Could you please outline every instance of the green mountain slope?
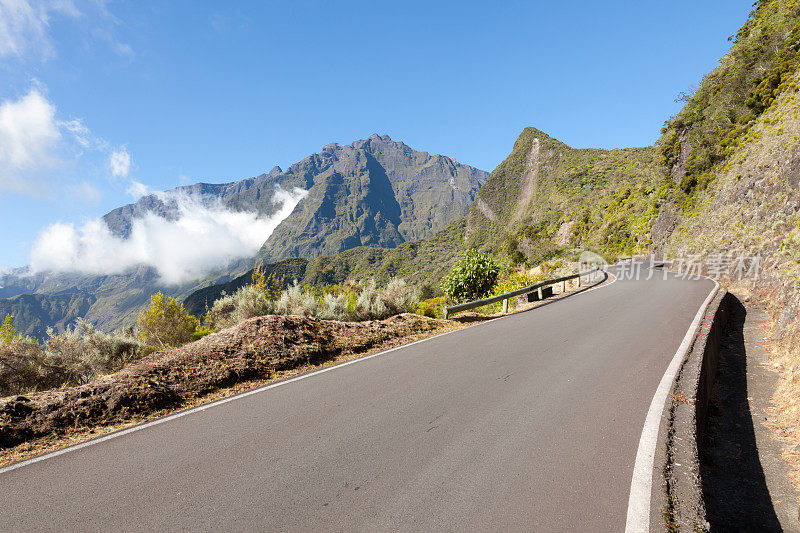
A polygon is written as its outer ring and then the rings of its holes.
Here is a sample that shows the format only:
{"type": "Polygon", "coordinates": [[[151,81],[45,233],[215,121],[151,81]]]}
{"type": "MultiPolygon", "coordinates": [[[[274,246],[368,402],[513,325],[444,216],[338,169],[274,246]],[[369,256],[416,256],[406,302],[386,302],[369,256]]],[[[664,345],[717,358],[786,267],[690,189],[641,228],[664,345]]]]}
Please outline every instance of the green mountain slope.
{"type": "Polygon", "coordinates": [[[56,295],[21,295],[8,299],[0,300],[0,316],[13,315],[15,328],[23,335],[32,336],[40,340],[47,338],[47,328],[51,327],[62,331],[65,327],[74,325],[77,319],[86,315],[95,300],[95,296],[79,294],[58,294],[56,295]]]}
{"type": "Polygon", "coordinates": [[[647,250],[651,245],[650,225],[657,215],[660,190],[665,174],[656,161],[656,149],[651,147],[611,150],[589,149],[574,149],[534,128],[525,128],[517,140],[511,154],[494,170],[468,213],[467,238],[469,243],[477,247],[498,250],[509,237],[528,242],[527,247],[535,247],[538,241],[587,247],[611,254],[647,250]]]}
{"type": "Polygon", "coordinates": [[[758,117],[781,91],[796,69],[800,47],[800,6],[796,0],[757,1],[749,19],[732,39],[734,43],[729,53],[720,60],[720,66],[706,76],[694,94],[684,95],[688,100],[683,109],[662,127],[662,136],[658,142],[662,161],[669,169],[671,177],[688,191],[705,181],[702,176],[727,157],[758,117]]]}

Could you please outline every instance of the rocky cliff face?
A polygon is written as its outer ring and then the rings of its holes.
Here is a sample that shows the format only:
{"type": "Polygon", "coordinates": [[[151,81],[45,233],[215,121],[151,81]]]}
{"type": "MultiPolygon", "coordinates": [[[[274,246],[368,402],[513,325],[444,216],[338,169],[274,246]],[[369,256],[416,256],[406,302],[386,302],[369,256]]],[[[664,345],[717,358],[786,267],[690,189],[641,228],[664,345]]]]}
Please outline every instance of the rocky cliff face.
{"type": "Polygon", "coordinates": [[[258,256],[269,262],[288,257],[313,257],[333,254],[359,246],[395,247],[402,243],[431,237],[450,223],[466,214],[480,187],[488,177],[488,173],[459,163],[448,157],[416,151],[401,142],[392,141],[389,137],[376,134],[348,145],[329,144],[319,153],[308,157],[289,168],[283,176],[289,181],[307,189],[309,193],[266,242],[258,256]]]}
{"type": "Polygon", "coordinates": [[[255,177],[223,184],[213,184],[201,183],[175,188],[165,193],[155,193],[140,198],[137,202],[120,207],[104,215],[103,219],[115,235],[128,238],[134,220],[152,213],[169,220],[175,220],[179,212],[176,197],[183,194],[196,198],[207,204],[218,202],[223,206],[231,210],[254,212],[262,216],[272,215],[278,207],[271,200],[278,186],[289,189],[295,184],[282,176],[282,170],[277,165],[268,173],[255,177]]]}

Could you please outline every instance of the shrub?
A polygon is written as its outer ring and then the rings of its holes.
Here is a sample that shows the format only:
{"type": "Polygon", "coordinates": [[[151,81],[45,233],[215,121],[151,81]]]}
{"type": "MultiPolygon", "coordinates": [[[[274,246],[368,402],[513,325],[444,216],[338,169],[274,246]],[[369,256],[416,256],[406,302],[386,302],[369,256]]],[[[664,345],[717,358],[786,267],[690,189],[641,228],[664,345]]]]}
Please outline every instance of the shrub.
{"type": "MultiPolygon", "coordinates": [[[[521,288],[530,286],[543,280],[543,276],[531,274],[527,271],[524,270],[520,271],[512,271],[499,282],[491,295],[498,295],[516,290],[521,288]]],[[[502,301],[480,308],[480,312],[493,313],[499,312],[502,308],[502,301]]],[[[516,308],[516,298],[512,298],[509,302],[510,309],[516,308]]]]}
{"type": "Polygon", "coordinates": [[[363,320],[380,319],[389,316],[390,312],[380,295],[378,291],[374,280],[370,280],[364,287],[356,300],[355,309],[355,318],[358,320],[363,320]]]}
{"type": "Polygon", "coordinates": [[[150,347],[161,349],[180,346],[189,342],[200,324],[194,316],[188,314],[183,305],[174,298],[165,296],[160,292],[151,297],[151,305],[149,309],[141,313],[138,318],[139,338],[150,347]]]}
{"type": "Polygon", "coordinates": [[[380,294],[382,300],[388,310],[389,314],[396,314],[413,312],[420,299],[419,292],[413,287],[409,285],[401,278],[396,277],[391,280],[380,294]]]}
{"type": "Polygon", "coordinates": [[[145,347],[143,343],[134,338],[118,334],[109,334],[98,331],[90,324],[79,318],[74,327],[66,329],[63,333],[55,334],[52,329],[48,330],[49,338],[44,347],[50,365],[61,368],[62,382],[74,384],[83,383],[100,374],[117,370],[130,361],[136,359],[142,354],[145,347]]]}
{"type": "Polygon", "coordinates": [[[129,335],[103,333],[96,330],[88,323],[79,319],[76,325],[59,334],[49,330],[50,337],[43,346],[34,339],[16,335],[7,342],[0,342],[0,395],[19,393],[29,390],[42,389],[85,383],[100,374],[116,371],[130,361],[137,359],[143,354],[144,344],[129,335]]]}
{"type": "Polygon", "coordinates": [[[525,261],[525,256],[519,249],[519,241],[515,235],[509,235],[505,242],[506,254],[507,254],[512,265],[517,265],[525,261]]]}
{"type": "Polygon", "coordinates": [[[331,293],[323,294],[323,297],[320,303],[317,316],[321,319],[346,321],[348,319],[347,296],[345,293],[340,293],[335,295],[331,293]]]}
{"type": "Polygon", "coordinates": [[[391,280],[383,291],[378,290],[373,280],[364,285],[352,282],[334,285],[326,285],[320,293],[313,287],[302,288],[297,281],[281,292],[277,300],[270,300],[257,283],[245,286],[232,295],[224,296],[216,301],[206,316],[206,327],[217,329],[231,326],[253,316],[260,316],[272,313],[276,314],[310,316],[331,320],[368,320],[385,318],[393,314],[413,312],[419,301],[418,291],[399,277],[391,280]]]}
{"type": "Polygon", "coordinates": [[[420,300],[427,300],[441,295],[440,289],[434,287],[428,283],[423,283],[419,290],[419,295],[420,300]]]}
{"type": "Polygon", "coordinates": [[[198,340],[212,333],[212,331],[209,327],[201,326],[192,335],[191,340],[194,341],[198,340]]]}
{"type": "Polygon", "coordinates": [[[319,303],[315,294],[308,291],[304,291],[295,279],[293,284],[283,291],[280,297],[275,304],[275,312],[279,314],[289,315],[312,316],[316,315],[319,307],[319,303]]]}
{"type": "Polygon", "coordinates": [[[214,302],[213,306],[206,315],[205,320],[206,325],[216,330],[224,329],[237,323],[235,300],[234,295],[228,295],[223,292],[222,296],[214,302]]]}
{"type": "Polygon", "coordinates": [[[47,364],[45,353],[42,348],[34,339],[17,337],[9,341],[0,343],[0,396],[20,393],[40,387],[47,388],[58,386],[63,380],[60,375],[59,369],[47,364]]]}
{"type": "Polygon", "coordinates": [[[10,314],[7,314],[3,322],[0,326],[0,343],[10,343],[19,337],[17,332],[13,325],[14,316],[10,314]]]}
{"type": "Polygon", "coordinates": [[[233,304],[236,314],[236,321],[240,322],[252,317],[268,315],[274,312],[275,306],[274,301],[268,298],[268,294],[255,285],[248,285],[242,287],[236,291],[233,296],[233,304]]]}
{"type": "Polygon", "coordinates": [[[266,277],[266,268],[263,264],[263,262],[259,262],[255,267],[251,276],[252,281],[251,285],[268,299],[273,300],[277,300],[280,296],[283,290],[284,282],[284,278],[279,278],[272,274],[266,277]]]}
{"type": "Polygon", "coordinates": [[[452,270],[442,281],[442,290],[450,298],[459,302],[479,299],[488,296],[496,285],[500,269],[490,255],[479,253],[476,249],[471,249],[457,262],[452,270]]]}
{"type": "Polygon", "coordinates": [[[443,308],[447,305],[444,297],[433,298],[427,299],[419,303],[416,308],[416,314],[432,318],[441,318],[443,308]]]}

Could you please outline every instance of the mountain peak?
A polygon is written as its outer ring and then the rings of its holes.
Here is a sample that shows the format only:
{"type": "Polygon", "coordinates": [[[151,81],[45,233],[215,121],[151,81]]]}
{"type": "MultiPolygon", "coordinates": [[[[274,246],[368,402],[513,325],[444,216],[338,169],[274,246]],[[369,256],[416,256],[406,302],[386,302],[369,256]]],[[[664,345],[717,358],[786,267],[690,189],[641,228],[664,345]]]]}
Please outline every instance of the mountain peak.
{"type": "Polygon", "coordinates": [[[376,133],[372,133],[367,139],[369,141],[373,141],[378,140],[386,142],[392,142],[391,136],[387,135],[380,135],[376,133]]]}

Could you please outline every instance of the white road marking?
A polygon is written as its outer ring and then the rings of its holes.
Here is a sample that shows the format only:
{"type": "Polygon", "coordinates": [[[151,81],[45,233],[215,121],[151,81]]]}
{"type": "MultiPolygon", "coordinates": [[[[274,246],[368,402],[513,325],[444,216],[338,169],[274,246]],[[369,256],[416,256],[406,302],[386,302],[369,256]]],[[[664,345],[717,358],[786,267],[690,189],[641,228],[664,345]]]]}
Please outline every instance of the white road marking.
{"type": "Polygon", "coordinates": [[[715,286],[700,307],[683,340],[662,378],[651,402],[646,418],[640,439],[633,472],[627,512],[625,533],[647,533],[650,528],[650,510],[653,469],[658,440],[658,435],[662,412],[676,375],[695,337],[701,321],[709,305],[718,292],[719,284],[711,278],[705,277],[714,282],[715,286]]]}

